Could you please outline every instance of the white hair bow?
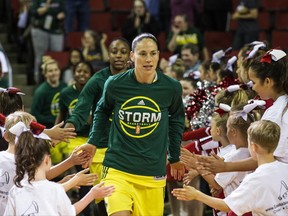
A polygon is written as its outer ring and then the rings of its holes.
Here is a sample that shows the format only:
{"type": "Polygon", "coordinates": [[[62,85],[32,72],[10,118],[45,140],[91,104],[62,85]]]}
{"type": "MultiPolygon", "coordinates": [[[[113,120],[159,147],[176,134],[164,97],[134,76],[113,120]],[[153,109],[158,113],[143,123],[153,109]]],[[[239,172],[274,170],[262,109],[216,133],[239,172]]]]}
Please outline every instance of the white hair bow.
{"type": "Polygon", "coordinates": [[[221,58],[224,57],[225,53],[223,50],[220,50],[216,52],[212,55],[212,62],[219,63],[220,63],[221,58]]]}
{"type": "Polygon", "coordinates": [[[19,137],[22,133],[27,131],[31,131],[31,132],[35,138],[43,139],[47,140],[51,140],[49,136],[46,134],[42,132],[39,134],[38,135],[33,133],[30,129],[28,129],[24,123],[20,121],[8,130],[17,137],[15,139],[15,145],[17,142],[19,137]]]}
{"type": "Polygon", "coordinates": [[[263,43],[258,43],[260,44],[255,45],[252,50],[246,58],[246,59],[250,59],[253,58],[256,53],[260,48],[265,47],[267,46],[263,43]]]}
{"type": "Polygon", "coordinates": [[[228,61],[226,66],[225,69],[226,71],[227,69],[232,72],[233,72],[233,64],[237,61],[237,57],[235,56],[231,57],[228,61]]]}
{"type": "Polygon", "coordinates": [[[241,116],[246,122],[248,118],[248,113],[249,113],[253,110],[258,106],[257,103],[251,103],[253,104],[248,104],[244,106],[242,111],[238,114],[237,113],[237,117],[241,116]]]}

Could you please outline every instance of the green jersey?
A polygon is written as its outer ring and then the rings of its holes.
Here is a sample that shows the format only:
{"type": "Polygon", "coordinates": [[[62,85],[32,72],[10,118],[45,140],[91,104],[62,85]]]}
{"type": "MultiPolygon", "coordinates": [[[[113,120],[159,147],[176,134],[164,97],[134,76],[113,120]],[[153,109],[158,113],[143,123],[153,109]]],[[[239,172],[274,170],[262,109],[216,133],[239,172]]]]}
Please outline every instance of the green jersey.
{"type": "MultiPolygon", "coordinates": [[[[60,111],[68,114],[66,115],[68,116],[64,116],[65,119],[69,118],[69,116],[71,116],[74,110],[76,105],[81,91],[77,90],[74,86],[69,86],[63,89],[60,94],[60,99],[59,103],[60,111]]],[[[89,133],[90,125],[86,124],[83,127],[76,130],[78,136],[82,136],[87,137],[89,133]]]]}
{"type": "MultiPolygon", "coordinates": [[[[92,109],[92,113],[93,115],[95,110],[98,102],[102,95],[105,81],[107,80],[109,76],[112,76],[112,74],[109,67],[106,67],[93,75],[88,81],[85,85],[80,94],[78,98],[78,101],[74,110],[72,114],[68,119],[66,122],[69,122],[73,124],[76,129],[76,131],[80,129],[85,125],[90,114],[92,109]]],[[[108,139],[108,135],[106,136],[102,136],[100,139],[99,147],[102,146],[102,148],[107,146],[108,139]]],[[[110,129],[110,123],[109,123],[107,124],[106,125],[106,132],[104,133],[108,134],[110,129]]]]}
{"type": "Polygon", "coordinates": [[[184,109],[182,101],[182,88],[179,82],[157,71],[157,80],[151,84],[142,84],[137,81],[134,74],[134,68],[121,74],[109,78],[105,84],[104,91],[94,115],[93,125],[90,132],[88,143],[99,146],[99,140],[104,134],[103,128],[113,111],[114,113],[110,130],[108,146],[103,164],[105,166],[114,168],[132,174],[150,176],[163,176],[166,172],[166,157],[168,149],[168,158],[171,163],[179,161],[181,139],[184,128],[184,109]]]}
{"type": "Polygon", "coordinates": [[[38,122],[44,125],[48,128],[49,128],[53,127],[57,116],[59,112],[59,101],[60,91],[67,86],[66,85],[66,84],[62,82],[61,81],[57,87],[51,87],[46,80],[44,83],[43,83],[35,90],[31,107],[31,114],[34,115],[38,122]]]}

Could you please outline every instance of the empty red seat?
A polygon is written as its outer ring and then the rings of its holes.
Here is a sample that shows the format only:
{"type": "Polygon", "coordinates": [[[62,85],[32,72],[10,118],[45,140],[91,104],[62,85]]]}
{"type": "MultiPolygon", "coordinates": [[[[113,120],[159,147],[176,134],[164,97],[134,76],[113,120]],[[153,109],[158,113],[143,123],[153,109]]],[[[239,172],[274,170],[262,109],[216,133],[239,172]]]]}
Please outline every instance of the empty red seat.
{"type": "Polygon", "coordinates": [[[165,32],[161,32],[157,37],[158,42],[159,46],[159,50],[162,51],[167,51],[168,49],[167,50],[166,38],[166,34],[165,32]]]}
{"type": "Polygon", "coordinates": [[[65,68],[68,64],[69,58],[69,52],[64,51],[60,52],[51,51],[47,51],[45,54],[45,55],[50,56],[58,62],[59,67],[61,70],[65,68]]]}
{"type": "Polygon", "coordinates": [[[110,13],[100,12],[94,12],[90,13],[90,29],[91,29],[98,32],[104,32],[104,33],[112,30],[112,20],[111,15],[110,13]]]}
{"type": "Polygon", "coordinates": [[[131,10],[133,7],[133,0],[123,0],[125,1],[117,0],[109,0],[109,4],[111,11],[131,11],[131,10]]]}
{"type": "Polygon", "coordinates": [[[271,25],[270,13],[268,12],[260,12],[258,16],[259,28],[261,30],[265,30],[265,31],[270,29],[271,25]]]}
{"type": "Polygon", "coordinates": [[[161,52],[160,50],[160,54],[159,59],[163,58],[167,60],[169,60],[169,58],[174,54],[168,51],[163,51],[161,52]]]}
{"type": "Polygon", "coordinates": [[[89,0],[89,2],[90,10],[97,11],[105,11],[104,0],[89,0]]]}
{"type": "Polygon", "coordinates": [[[118,31],[109,31],[111,32],[106,32],[107,36],[107,40],[106,42],[107,48],[113,40],[117,38],[121,38],[122,37],[122,33],[118,31]]]}
{"type": "Polygon", "coordinates": [[[126,22],[126,20],[127,20],[130,13],[131,12],[123,12],[125,11],[120,12],[114,11],[116,12],[112,12],[112,27],[113,31],[121,31],[121,30],[126,22]]]}
{"type": "Polygon", "coordinates": [[[264,10],[273,11],[275,11],[288,10],[288,1],[286,0],[262,0],[262,5],[264,10]]]}
{"type": "Polygon", "coordinates": [[[67,34],[66,38],[66,42],[65,47],[70,49],[73,48],[78,48],[82,47],[82,43],[81,39],[83,36],[83,32],[71,32],[67,34]]]}
{"type": "Polygon", "coordinates": [[[275,30],[288,30],[288,13],[286,12],[277,12],[275,17],[275,21],[274,26],[275,30]]]}
{"type": "Polygon", "coordinates": [[[284,50],[288,49],[288,42],[287,44],[288,32],[286,31],[273,31],[272,34],[272,43],[271,41],[272,48],[277,48],[284,49],[284,50]]]}
{"type": "Polygon", "coordinates": [[[205,45],[208,49],[208,50],[213,52],[221,49],[225,49],[232,46],[233,38],[233,34],[230,32],[221,32],[207,31],[204,33],[204,37],[205,45]]]}

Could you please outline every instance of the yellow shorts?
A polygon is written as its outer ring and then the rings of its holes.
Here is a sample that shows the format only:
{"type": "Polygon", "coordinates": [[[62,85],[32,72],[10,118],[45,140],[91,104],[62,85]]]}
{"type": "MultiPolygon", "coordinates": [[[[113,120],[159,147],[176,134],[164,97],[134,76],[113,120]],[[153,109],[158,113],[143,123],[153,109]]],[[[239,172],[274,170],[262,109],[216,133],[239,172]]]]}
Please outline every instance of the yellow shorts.
{"type": "Polygon", "coordinates": [[[106,197],[105,201],[107,205],[107,209],[108,215],[112,215],[114,213],[122,211],[130,211],[132,216],[163,216],[164,210],[164,202],[165,188],[166,178],[160,179],[155,179],[151,176],[145,176],[135,175],[119,171],[112,168],[108,168],[104,167],[102,172],[107,174],[103,180],[106,185],[115,185],[115,191],[110,197],[106,197]]]}
{"type": "Polygon", "coordinates": [[[58,143],[55,147],[51,148],[50,147],[50,152],[52,163],[53,164],[57,164],[63,161],[66,157],[65,149],[67,148],[67,143],[63,142],[58,143]]]}
{"type": "Polygon", "coordinates": [[[69,143],[67,143],[67,148],[66,146],[65,153],[68,155],[70,155],[76,147],[80,146],[86,143],[87,143],[87,139],[89,138],[86,137],[75,137],[77,138],[69,139],[69,143]]]}
{"type": "MultiPolygon", "coordinates": [[[[100,148],[102,149],[97,149],[96,152],[95,156],[93,158],[92,163],[90,167],[90,173],[96,173],[98,177],[97,181],[93,184],[95,185],[99,183],[102,179],[102,165],[107,148],[100,148]]],[[[95,199],[96,203],[98,203],[104,199],[95,199]]]]}

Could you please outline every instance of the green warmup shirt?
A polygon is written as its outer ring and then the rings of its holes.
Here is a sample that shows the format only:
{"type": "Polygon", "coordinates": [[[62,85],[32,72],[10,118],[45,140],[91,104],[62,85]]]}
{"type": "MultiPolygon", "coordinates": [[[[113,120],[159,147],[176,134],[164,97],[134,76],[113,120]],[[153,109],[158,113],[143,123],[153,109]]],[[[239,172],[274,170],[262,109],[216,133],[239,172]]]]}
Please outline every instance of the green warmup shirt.
{"type": "Polygon", "coordinates": [[[166,175],[166,157],[168,149],[168,159],[171,163],[179,161],[181,139],[184,128],[184,109],[182,99],[182,88],[179,82],[157,71],[157,80],[151,84],[142,84],[137,81],[134,74],[134,68],[121,74],[110,77],[105,84],[104,91],[96,110],[93,121],[93,125],[90,132],[88,143],[99,146],[99,140],[103,134],[103,126],[108,120],[112,112],[114,112],[109,137],[108,146],[103,165],[109,167],[132,174],[148,176],[162,176],[166,175]]]}
{"type": "MultiPolygon", "coordinates": [[[[93,115],[95,110],[98,102],[102,95],[105,81],[107,80],[109,76],[112,76],[112,74],[109,67],[106,67],[93,75],[88,81],[85,85],[80,94],[78,98],[78,101],[74,110],[72,114],[68,119],[66,122],[72,123],[75,127],[77,131],[78,130],[82,128],[86,123],[92,109],[92,113],[93,115]]],[[[107,128],[105,134],[107,134],[106,136],[104,135],[100,138],[99,139],[99,148],[103,148],[107,147],[108,139],[108,134],[110,129],[110,122],[104,124],[103,123],[103,127],[107,128]]]]}
{"type": "Polygon", "coordinates": [[[48,129],[49,128],[53,127],[57,116],[59,112],[59,101],[60,91],[67,86],[66,85],[66,84],[62,82],[59,83],[58,87],[51,87],[46,81],[43,83],[35,90],[31,107],[31,114],[34,115],[38,122],[45,125],[48,129]]]}
{"type": "MultiPolygon", "coordinates": [[[[74,85],[70,86],[69,86],[63,89],[60,94],[60,99],[59,103],[60,111],[67,113],[67,116],[64,116],[65,119],[69,118],[69,116],[71,116],[74,110],[76,105],[81,91],[77,90],[74,85]]],[[[81,136],[88,137],[90,127],[91,126],[86,123],[85,125],[77,130],[76,131],[78,136],[81,136]]]]}

